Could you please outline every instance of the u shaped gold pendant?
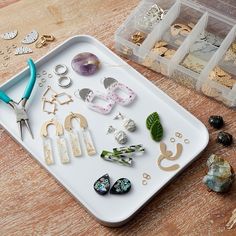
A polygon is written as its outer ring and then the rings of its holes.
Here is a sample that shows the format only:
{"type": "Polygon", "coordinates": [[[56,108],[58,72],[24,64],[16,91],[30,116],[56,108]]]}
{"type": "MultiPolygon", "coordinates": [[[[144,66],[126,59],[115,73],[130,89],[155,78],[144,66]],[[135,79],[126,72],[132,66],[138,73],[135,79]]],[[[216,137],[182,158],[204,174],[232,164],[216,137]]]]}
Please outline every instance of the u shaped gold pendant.
{"type": "Polygon", "coordinates": [[[48,134],[48,127],[52,125],[55,126],[56,130],[56,137],[57,148],[62,165],[70,162],[70,160],[67,149],[65,137],[64,139],[64,131],[63,127],[60,123],[60,122],[55,119],[50,119],[52,120],[47,121],[42,125],[41,130],[41,136],[43,140],[44,159],[45,159],[46,164],[49,165],[54,164],[54,157],[53,152],[52,141],[48,134]]]}
{"type": "Polygon", "coordinates": [[[82,130],[82,134],[85,147],[88,155],[91,156],[96,154],[96,150],[92,137],[88,128],[88,124],[86,118],[82,115],[78,113],[75,113],[71,112],[65,119],[64,125],[65,129],[69,134],[71,147],[73,155],[76,157],[78,157],[82,155],[82,151],[79,138],[79,133],[75,131],[75,130],[72,125],[72,120],[75,119],[79,121],[81,130],[82,130]]]}

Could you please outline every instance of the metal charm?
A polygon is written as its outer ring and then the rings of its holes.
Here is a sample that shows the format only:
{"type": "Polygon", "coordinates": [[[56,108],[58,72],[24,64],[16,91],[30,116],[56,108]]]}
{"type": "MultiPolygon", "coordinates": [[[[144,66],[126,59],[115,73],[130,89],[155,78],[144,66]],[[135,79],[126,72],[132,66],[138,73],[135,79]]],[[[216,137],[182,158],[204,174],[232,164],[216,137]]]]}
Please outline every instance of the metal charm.
{"type": "Polygon", "coordinates": [[[67,88],[71,86],[72,82],[71,78],[66,76],[63,76],[59,78],[58,81],[58,85],[63,88],[67,88]]]}
{"type": "Polygon", "coordinates": [[[19,55],[32,53],[33,52],[32,49],[31,49],[27,47],[21,46],[23,47],[20,47],[16,48],[15,53],[15,55],[19,55]]]}
{"type": "Polygon", "coordinates": [[[68,72],[68,69],[66,65],[62,64],[59,64],[55,66],[54,69],[54,73],[59,76],[64,75],[68,72]]]}
{"type": "Polygon", "coordinates": [[[127,143],[128,139],[128,138],[125,132],[121,130],[116,130],[114,127],[110,126],[109,127],[107,133],[107,134],[114,133],[115,140],[120,144],[124,144],[127,143]]]}
{"type": "Polygon", "coordinates": [[[16,30],[13,31],[4,33],[0,35],[1,38],[5,40],[10,40],[16,37],[18,33],[18,31],[16,30]]]}
{"type": "Polygon", "coordinates": [[[129,118],[125,118],[119,111],[119,114],[117,116],[116,115],[114,119],[122,119],[123,121],[123,125],[125,129],[131,132],[134,132],[136,129],[136,123],[134,122],[135,121],[129,118]]]}
{"type": "Polygon", "coordinates": [[[39,35],[37,31],[35,30],[34,30],[27,35],[26,36],[22,41],[23,44],[32,44],[33,43],[38,39],[39,35]]]}

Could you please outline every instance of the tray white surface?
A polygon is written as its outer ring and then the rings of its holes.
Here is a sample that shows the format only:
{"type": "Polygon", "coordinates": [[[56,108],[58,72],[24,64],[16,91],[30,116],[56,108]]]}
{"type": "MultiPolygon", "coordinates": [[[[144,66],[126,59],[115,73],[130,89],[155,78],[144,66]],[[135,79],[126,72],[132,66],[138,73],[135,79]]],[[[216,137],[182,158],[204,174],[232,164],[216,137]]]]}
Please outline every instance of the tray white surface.
{"type": "MultiPolygon", "coordinates": [[[[42,88],[35,86],[27,107],[31,127],[35,137],[33,141],[28,133],[24,132],[24,142],[20,141],[14,113],[9,106],[1,102],[0,107],[1,114],[0,119],[0,124],[49,172],[99,221],[103,224],[111,226],[117,226],[126,222],[152,197],[199,155],[206,146],[209,138],[208,132],[203,124],[169,97],[93,37],[81,35],[71,38],[36,62],[37,70],[40,74],[44,70],[54,75],[52,79],[47,79],[46,85],[42,88]],[[42,140],[40,136],[40,129],[42,124],[54,116],[41,112],[41,97],[48,84],[58,92],[66,92],[73,95],[74,102],[67,105],[59,106],[56,117],[62,124],[69,112],[79,112],[87,118],[89,127],[97,150],[97,155],[91,157],[87,156],[83,147],[83,156],[75,158],[70,154],[71,162],[65,165],[61,164],[55,148],[55,164],[49,167],[44,163],[42,140]],[[110,114],[106,115],[99,114],[88,109],[82,100],[74,97],[75,90],[86,87],[96,90],[105,91],[100,79],[105,77],[113,77],[133,89],[137,95],[136,100],[127,107],[116,105],[110,114]],[[113,135],[106,135],[107,127],[111,124],[118,128],[122,128],[121,122],[112,120],[119,111],[136,122],[138,127],[137,131],[133,133],[128,133],[129,139],[127,145],[136,144],[143,144],[146,150],[145,154],[134,158],[134,167],[127,167],[108,162],[100,158],[101,150],[111,150],[119,146],[114,139],[113,135]],[[161,171],[157,165],[157,159],[160,153],[159,143],[152,141],[149,132],[145,126],[146,117],[155,110],[159,113],[164,130],[163,142],[167,144],[168,149],[175,153],[176,146],[169,139],[174,136],[176,131],[181,132],[184,138],[190,139],[190,144],[184,144],[183,138],[181,142],[184,146],[182,155],[177,162],[163,161],[164,166],[178,163],[181,167],[178,171],[170,172],[161,171]],[[110,176],[112,185],[118,178],[127,177],[132,183],[131,191],[125,195],[119,196],[108,194],[104,196],[98,195],[93,189],[93,185],[96,180],[107,172],[110,176]],[[98,56],[102,65],[100,70],[94,76],[83,77],[75,73],[71,67],[71,60],[76,54],[87,51],[91,52],[98,56]],[[70,88],[62,89],[57,84],[57,78],[53,73],[53,67],[58,64],[66,64],[69,69],[68,75],[72,78],[73,84],[70,88]],[[142,185],[143,172],[150,174],[151,178],[146,186],[142,185]]],[[[29,70],[25,69],[1,87],[13,99],[17,101],[21,98],[29,75],[29,70]]],[[[55,131],[53,127],[49,127],[50,137],[55,137],[55,131]]],[[[79,128],[78,124],[73,125],[79,128]]],[[[68,141],[66,130],[65,135],[68,141]]]]}

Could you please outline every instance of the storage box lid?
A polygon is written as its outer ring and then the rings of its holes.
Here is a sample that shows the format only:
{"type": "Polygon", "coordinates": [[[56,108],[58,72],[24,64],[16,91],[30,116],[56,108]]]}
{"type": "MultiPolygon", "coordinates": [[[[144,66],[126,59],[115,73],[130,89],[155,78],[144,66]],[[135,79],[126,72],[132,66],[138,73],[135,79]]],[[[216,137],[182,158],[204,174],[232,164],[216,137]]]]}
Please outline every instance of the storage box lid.
{"type": "Polygon", "coordinates": [[[188,0],[188,2],[193,2],[201,5],[213,11],[225,16],[227,19],[233,22],[236,23],[236,0],[188,0]],[[230,19],[227,18],[232,18],[230,19]]]}

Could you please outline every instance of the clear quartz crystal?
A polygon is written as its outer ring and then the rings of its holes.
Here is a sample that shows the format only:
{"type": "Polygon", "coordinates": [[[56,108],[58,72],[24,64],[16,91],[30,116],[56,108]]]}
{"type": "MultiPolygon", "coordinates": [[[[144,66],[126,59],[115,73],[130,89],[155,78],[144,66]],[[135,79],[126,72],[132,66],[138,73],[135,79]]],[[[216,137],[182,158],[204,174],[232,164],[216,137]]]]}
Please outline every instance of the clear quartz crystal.
{"type": "Polygon", "coordinates": [[[67,149],[66,141],[64,137],[62,136],[61,136],[57,138],[57,145],[58,151],[61,161],[62,164],[65,164],[70,162],[70,161],[67,149]]]}
{"type": "Polygon", "coordinates": [[[91,156],[96,154],[96,149],[93,142],[91,135],[88,129],[82,131],[83,133],[83,137],[87,152],[88,155],[91,156]]]}
{"type": "Polygon", "coordinates": [[[46,137],[43,137],[43,143],[44,157],[46,164],[49,165],[54,164],[53,153],[51,139],[46,137]]]}
{"type": "Polygon", "coordinates": [[[73,131],[70,131],[69,133],[71,148],[72,148],[72,152],[74,156],[74,157],[78,157],[82,155],[82,152],[79,138],[78,133],[73,131]]]}

